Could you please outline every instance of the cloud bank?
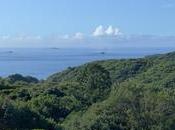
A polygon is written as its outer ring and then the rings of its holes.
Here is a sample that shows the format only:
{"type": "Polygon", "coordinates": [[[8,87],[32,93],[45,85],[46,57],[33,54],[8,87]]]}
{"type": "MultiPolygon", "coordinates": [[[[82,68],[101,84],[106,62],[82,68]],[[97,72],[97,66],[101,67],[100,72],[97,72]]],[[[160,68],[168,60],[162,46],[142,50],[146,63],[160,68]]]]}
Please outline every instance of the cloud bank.
{"type": "Polygon", "coordinates": [[[42,36],[36,35],[38,36],[32,35],[17,35],[13,36],[7,35],[0,35],[0,48],[7,47],[11,47],[9,48],[16,47],[48,47],[73,48],[71,47],[78,48],[82,47],[97,48],[105,48],[126,47],[175,47],[175,36],[163,36],[143,35],[129,35],[129,36],[122,33],[119,28],[111,26],[112,25],[108,26],[105,27],[101,25],[99,25],[93,31],[88,34],[87,34],[80,32],[70,35],[71,34],[59,35],[54,35],[42,36]]]}

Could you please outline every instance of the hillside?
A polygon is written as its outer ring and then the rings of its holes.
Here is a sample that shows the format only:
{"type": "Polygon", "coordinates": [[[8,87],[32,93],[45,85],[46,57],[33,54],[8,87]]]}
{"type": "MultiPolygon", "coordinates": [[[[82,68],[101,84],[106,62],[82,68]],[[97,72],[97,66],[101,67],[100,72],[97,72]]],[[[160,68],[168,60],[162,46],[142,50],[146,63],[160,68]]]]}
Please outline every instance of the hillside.
{"type": "Polygon", "coordinates": [[[99,61],[88,63],[78,67],[69,68],[63,72],[57,73],[49,77],[45,80],[40,81],[35,78],[29,76],[25,77],[18,74],[12,75],[6,78],[0,78],[0,129],[10,130],[15,128],[19,130],[32,129],[61,130],[175,130],[175,52],[172,53],[150,56],[144,58],[134,59],[127,59],[113,60],[99,61]]]}

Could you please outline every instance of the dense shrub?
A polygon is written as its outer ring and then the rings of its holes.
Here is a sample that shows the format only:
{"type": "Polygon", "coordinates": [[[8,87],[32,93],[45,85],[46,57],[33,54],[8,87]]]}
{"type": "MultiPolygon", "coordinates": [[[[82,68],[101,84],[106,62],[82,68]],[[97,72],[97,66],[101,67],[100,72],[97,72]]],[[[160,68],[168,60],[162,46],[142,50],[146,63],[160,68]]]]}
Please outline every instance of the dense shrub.
{"type": "Polygon", "coordinates": [[[167,53],[169,54],[151,56],[140,59],[116,60],[100,61],[86,64],[79,67],[69,68],[63,72],[57,73],[51,76],[46,80],[40,81],[38,79],[28,76],[26,77],[19,74],[10,75],[6,78],[0,78],[0,129],[7,129],[11,130],[15,129],[22,130],[38,129],[55,130],[121,130],[174,130],[175,128],[175,53],[167,53]]]}

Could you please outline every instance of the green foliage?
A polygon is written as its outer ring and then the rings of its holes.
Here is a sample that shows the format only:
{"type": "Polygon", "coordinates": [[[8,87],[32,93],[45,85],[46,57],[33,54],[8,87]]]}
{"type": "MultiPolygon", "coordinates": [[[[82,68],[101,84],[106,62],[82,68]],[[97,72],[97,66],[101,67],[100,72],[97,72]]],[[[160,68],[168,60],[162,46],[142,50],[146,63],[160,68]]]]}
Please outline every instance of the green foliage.
{"type": "Polygon", "coordinates": [[[73,68],[69,68],[63,72],[57,73],[51,76],[46,80],[40,81],[33,77],[28,76],[26,77],[19,74],[10,75],[6,78],[0,78],[0,129],[14,130],[12,129],[25,130],[33,129],[44,130],[174,130],[175,128],[175,53],[167,53],[169,54],[150,56],[139,59],[117,60],[98,61],[73,68]]]}

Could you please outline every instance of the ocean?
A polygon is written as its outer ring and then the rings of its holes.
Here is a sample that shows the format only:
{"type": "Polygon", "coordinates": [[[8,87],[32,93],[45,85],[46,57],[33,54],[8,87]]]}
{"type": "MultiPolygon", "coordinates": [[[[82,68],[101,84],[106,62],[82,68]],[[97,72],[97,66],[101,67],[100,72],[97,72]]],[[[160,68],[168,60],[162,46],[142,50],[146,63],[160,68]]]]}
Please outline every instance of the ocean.
{"type": "Polygon", "coordinates": [[[99,60],[113,59],[134,58],[143,57],[148,55],[159,54],[168,52],[173,51],[175,50],[175,48],[157,48],[153,47],[155,48],[126,48],[104,49],[91,49],[83,48],[75,49],[53,48],[1,48],[0,51],[0,75],[1,77],[5,77],[11,74],[20,73],[18,74],[28,75],[36,77],[40,79],[44,79],[53,74],[57,72],[59,72],[69,67],[79,66],[80,65],[89,62],[99,60]]]}

